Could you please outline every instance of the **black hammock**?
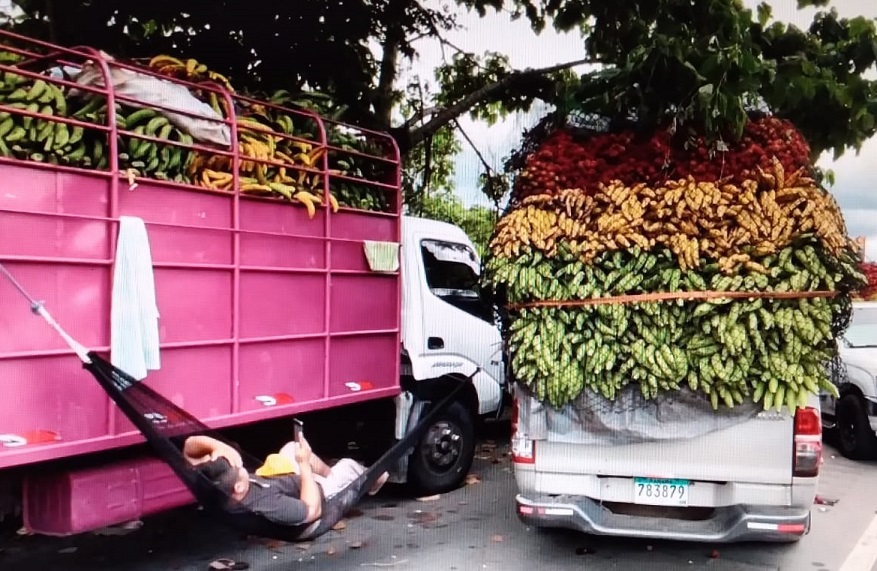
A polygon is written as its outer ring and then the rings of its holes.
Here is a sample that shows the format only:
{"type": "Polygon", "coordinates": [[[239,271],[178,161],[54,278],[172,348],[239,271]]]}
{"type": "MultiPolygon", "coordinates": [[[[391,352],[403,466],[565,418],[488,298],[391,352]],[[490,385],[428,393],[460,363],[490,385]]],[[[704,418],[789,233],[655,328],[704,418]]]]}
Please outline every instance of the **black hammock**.
{"type": "Polygon", "coordinates": [[[455,399],[466,386],[468,381],[463,381],[442,400],[434,404],[412,429],[355,480],[335,495],[323,502],[322,514],[317,524],[291,526],[277,524],[254,512],[230,511],[226,509],[230,498],[205,475],[187,461],[182,451],[185,440],[193,435],[206,435],[230,445],[240,451],[246,468],[252,473],[262,463],[259,459],[245,453],[237,446],[187,412],[142,382],[135,379],[93,351],[89,351],[66,333],[48,312],[41,303],[32,298],[1,263],[0,269],[24,297],[30,302],[32,311],[45,319],[66,341],[110,397],[143,435],[156,455],[171,467],[204,509],[227,525],[251,535],[287,541],[295,541],[315,538],[328,531],[362,500],[383,472],[391,471],[399,460],[408,453],[425,430],[455,399]]]}

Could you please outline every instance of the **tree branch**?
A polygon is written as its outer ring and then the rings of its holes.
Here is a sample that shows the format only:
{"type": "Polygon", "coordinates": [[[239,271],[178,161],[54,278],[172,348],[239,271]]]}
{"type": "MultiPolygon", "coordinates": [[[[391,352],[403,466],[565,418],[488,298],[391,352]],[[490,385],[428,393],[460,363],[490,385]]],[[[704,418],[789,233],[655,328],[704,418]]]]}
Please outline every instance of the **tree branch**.
{"type": "Polygon", "coordinates": [[[419,128],[406,132],[408,129],[393,129],[394,133],[403,153],[420,144],[429,136],[435,133],[443,127],[492,95],[525,78],[550,74],[580,65],[594,62],[590,59],[586,58],[542,68],[528,69],[514,72],[491,84],[475,90],[455,104],[448,107],[435,114],[429,121],[419,128]]]}
{"type": "Polygon", "coordinates": [[[415,113],[408,119],[404,122],[401,128],[408,129],[416,122],[423,119],[428,116],[431,116],[443,110],[445,108],[438,106],[433,106],[435,107],[423,108],[415,113]]]}
{"type": "Polygon", "coordinates": [[[452,121],[457,129],[472,149],[485,168],[488,174],[494,171],[494,170],[468,135],[462,128],[457,119],[455,117],[452,121]]]}

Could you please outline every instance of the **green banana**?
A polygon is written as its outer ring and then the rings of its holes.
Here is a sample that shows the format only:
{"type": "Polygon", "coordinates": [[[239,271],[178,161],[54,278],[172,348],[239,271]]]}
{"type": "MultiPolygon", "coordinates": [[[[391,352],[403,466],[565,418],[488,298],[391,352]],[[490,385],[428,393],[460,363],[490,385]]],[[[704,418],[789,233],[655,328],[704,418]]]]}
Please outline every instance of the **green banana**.
{"type": "Polygon", "coordinates": [[[5,137],[5,142],[15,142],[23,140],[27,134],[27,130],[23,126],[15,125],[12,129],[10,133],[5,137]]]}
{"type": "Polygon", "coordinates": [[[0,125],[0,141],[14,128],[15,124],[14,120],[10,117],[5,118],[0,125]]]}
{"type": "MultiPolygon", "coordinates": [[[[165,116],[161,115],[157,115],[148,121],[145,128],[145,134],[152,136],[156,136],[158,129],[164,127],[169,126],[170,122],[165,116]]],[[[167,133],[171,132],[168,128],[167,133]]]]}
{"type": "Polygon", "coordinates": [[[126,116],[126,123],[129,129],[149,123],[154,118],[158,117],[158,111],[150,108],[141,108],[126,116]]]}

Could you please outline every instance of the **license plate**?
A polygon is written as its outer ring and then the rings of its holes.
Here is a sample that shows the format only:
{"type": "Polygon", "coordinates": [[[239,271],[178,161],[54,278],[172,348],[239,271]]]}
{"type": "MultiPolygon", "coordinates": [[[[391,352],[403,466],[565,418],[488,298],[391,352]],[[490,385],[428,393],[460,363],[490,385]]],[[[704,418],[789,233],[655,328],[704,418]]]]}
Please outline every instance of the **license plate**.
{"type": "Polygon", "coordinates": [[[638,504],[668,506],[680,506],[684,507],[688,505],[688,501],[690,482],[686,480],[669,480],[645,478],[635,478],[634,503],[638,504]]]}

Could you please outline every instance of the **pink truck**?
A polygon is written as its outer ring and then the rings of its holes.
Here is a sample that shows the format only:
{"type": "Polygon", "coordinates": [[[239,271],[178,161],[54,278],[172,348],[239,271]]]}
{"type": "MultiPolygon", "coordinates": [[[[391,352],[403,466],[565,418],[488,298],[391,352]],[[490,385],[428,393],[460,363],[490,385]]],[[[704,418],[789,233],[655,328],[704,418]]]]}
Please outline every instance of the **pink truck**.
{"type": "MultiPolygon", "coordinates": [[[[398,439],[456,379],[479,369],[469,392],[434,424],[392,477],[432,493],[458,486],[472,464],[476,421],[501,414],[506,393],[502,344],[492,311],[480,298],[477,283],[481,265],[470,239],[454,225],[402,216],[399,151],[390,136],[340,124],[299,107],[293,109],[241,97],[217,83],[176,80],[148,68],[121,63],[91,48],[68,49],[0,32],[4,57],[0,72],[0,262],[37,297],[71,335],[91,349],[117,356],[127,334],[115,320],[133,294],[118,285],[120,221],[143,221],[148,239],[156,308],[158,365],[150,368],[143,381],[214,428],[232,428],[306,414],[350,421],[351,406],[367,401],[384,404],[398,439]],[[271,133],[245,129],[264,119],[271,133]]],[[[70,535],[136,519],[194,501],[177,477],[142,446],[143,440],[53,330],[34,316],[8,283],[0,282],[0,515],[22,515],[25,527],[38,534],[70,535]]]]}

